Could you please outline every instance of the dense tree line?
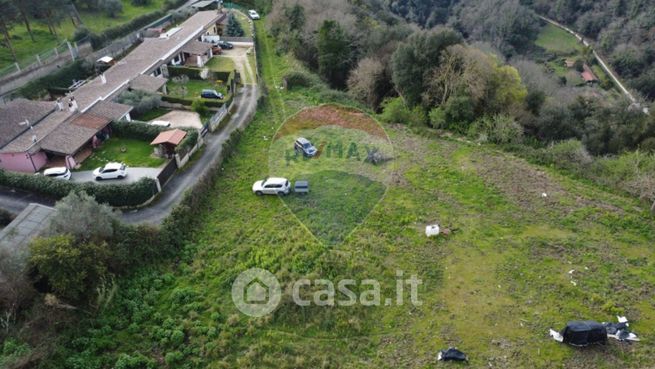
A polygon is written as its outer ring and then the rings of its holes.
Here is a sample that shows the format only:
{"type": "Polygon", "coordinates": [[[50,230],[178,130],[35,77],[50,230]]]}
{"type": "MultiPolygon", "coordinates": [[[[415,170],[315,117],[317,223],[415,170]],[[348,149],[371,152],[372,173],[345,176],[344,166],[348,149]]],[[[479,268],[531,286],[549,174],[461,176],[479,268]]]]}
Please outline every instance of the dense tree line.
{"type": "MultiPolygon", "coordinates": [[[[330,1],[327,9],[307,0],[273,2],[267,25],[276,37],[278,52],[290,52],[331,86],[348,92],[354,98],[380,113],[380,118],[386,122],[428,126],[454,131],[478,141],[535,148],[552,154],[540,155],[556,162],[571,160],[583,167],[590,162],[606,155],[620,155],[636,150],[655,153],[655,119],[630,106],[628,101],[605,96],[592,89],[567,87],[540,65],[522,56],[537,35],[540,26],[534,11],[517,0],[465,0],[449,2],[411,1],[383,2],[372,0],[353,3],[344,0],[330,1]],[[426,13],[430,6],[422,8],[421,3],[449,9],[447,18],[426,13]],[[400,16],[419,23],[422,27],[406,22],[400,16]]],[[[312,79],[295,70],[287,81],[289,86],[312,85],[312,79]]],[[[627,178],[636,179],[637,173],[623,176],[622,188],[629,188],[627,178]]]]}
{"type": "Polygon", "coordinates": [[[556,1],[544,0],[532,0],[528,3],[537,11],[572,26],[581,33],[597,42],[602,52],[608,55],[611,63],[620,75],[628,80],[631,85],[651,100],[655,98],[655,11],[655,0],[610,0],[601,2],[588,0],[576,1],[560,0],[556,1]]]}
{"type": "Polygon", "coordinates": [[[390,0],[384,3],[390,11],[426,28],[441,24],[448,24],[464,34],[467,39],[487,41],[507,55],[511,55],[531,44],[538,31],[539,25],[535,12],[552,18],[571,26],[576,30],[596,42],[600,50],[609,57],[609,61],[621,76],[628,80],[629,84],[651,100],[655,99],[655,11],[655,0],[611,0],[605,1],[583,0],[577,1],[561,0],[390,0]]]}

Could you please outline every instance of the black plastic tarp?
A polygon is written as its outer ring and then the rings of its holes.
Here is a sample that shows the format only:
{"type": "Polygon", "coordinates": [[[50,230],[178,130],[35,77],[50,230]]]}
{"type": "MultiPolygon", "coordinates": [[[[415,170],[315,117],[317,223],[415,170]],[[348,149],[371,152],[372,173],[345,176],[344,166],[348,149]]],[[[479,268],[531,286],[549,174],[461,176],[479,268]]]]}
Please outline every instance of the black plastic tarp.
{"type": "Polygon", "coordinates": [[[465,354],[461,351],[451,347],[446,350],[441,350],[437,356],[437,360],[442,361],[467,361],[468,359],[465,354]]]}
{"type": "Polygon", "coordinates": [[[563,338],[563,342],[577,346],[583,346],[600,343],[607,343],[607,331],[605,326],[600,323],[593,321],[570,321],[561,332],[563,338]]]}

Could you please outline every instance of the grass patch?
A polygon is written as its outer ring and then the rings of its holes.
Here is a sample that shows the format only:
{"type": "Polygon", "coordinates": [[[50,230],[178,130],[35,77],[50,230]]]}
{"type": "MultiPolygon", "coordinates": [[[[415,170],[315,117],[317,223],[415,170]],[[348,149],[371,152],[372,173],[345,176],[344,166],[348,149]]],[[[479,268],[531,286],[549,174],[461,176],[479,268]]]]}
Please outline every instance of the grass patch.
{"type": "Polygon", "coordinates": [[[143,114],[134,117],[134,119],[147,122],[162,116],[166,114],[172,110],[170,109],[159,107],[148,111],[143,114]]]}
{"type": "MultiPolygon", "coordinates": [[[[31,39],[23,22],[17,24],[10,32],[19,63],[24,66],[36,61],[34,54],[43,53],[50,54],[49,50],[60,44],[67,39],[71,39],[76,29],[69,18],[64,18],[57,28],[57,35],[51,35],[46,26],[33,19],[30,23],[35,39],[35,43],[31,39]]],[[[82,21],[87,28],[94,32],[101,32],[107,28],[126,23],[136,17],[162,8],[165,0],[152,0],[147,6],[134,6],[130,0],[122,0],[123,6],[123,12],[115,18],[110,18],[101,11],[90,11],[78,8],[82,21]]],[[[2,47],[0,51],[0,69],[14,63],[14,61],[8,48],[2,47]]]]}
{"type": "Polygon", "coordinates": [[[211,70],[219,72],[230,72],[235,71],[236,67],[233,59],[228,57],[222,56],[215,56],[209,60],[205,65],[211,70]]]}
{"type": "Polygon", "coordinates": [[[100,148],[96,149],[92,155],[83,162],[79,170],[92,170],[109,162],[122,162],[132,167],[158,167],[164,163],[165,159],[153,156],[153,147],[147,142],[133,139],[118,137],[112,137],[103,144],[100,148]]]}
{"type": "Polygon", "coordinates": [[[297,179],[304,179],[310,181],[310,193],[306,195],[292,195],[283,199],[293,213],[311,230],[313,234],[328,245],[335,245],[341,243],[349,233],[357,227],[371,211],[385,192],[385,186],[364,176],[336,171],[323,171],[314,173],[298,175],[297,179]]]}
{"type": "Polygon", "coordinates": [[[563,30],[549,23],[542,28],[535,42],[536,45],[550,52],[560,55],[571,55],[581,51],[582,47],[574,36],[563,30]]]}
{"type": "MultiPolygon", "coordinates": [[[[605,346],[580,350],[555,342],[547,336],[548,328],[560,328],[569,319],[613,320],[615,314],[624,312],[632,319],[631,328],[646,338],[655,330],[655,261],[653,220],[636,200],[615,195],[485,146],[417,135],[402,126],[385,126],[395,149],[392,180],[383,198],[364,221],[337,246],[324,247],[276,196],[256,197],[250,190],[252,183],[268,174],[267,162],[272,137],[288,118],[303,108],[327,102],[316,90],[299,88],[288,92],[274,88],[284,73],[297,67],[290,57],[275,55],[274,40],[258,27],[259,56],[269,94],[244,133],[231,159],[223,164],[217,181],[196,213],[203,222],[175,261],[145,267],[123,280],[110,305],[91,316],[84,314],[66,333],[44,367],[64,367],[93,360],[113,368],[121,355],[143,355],[154,360],[166,357],[170,367],[203,368],[362,368],[432,368],[437,350],[454,345],[469,354],[471,368],[643,368],[655,366],[654,344],[651,338],[630,346],[612,342],[605,346]],[[375,279],[381,284],[381,296],[395,298],[396,270],[422,278],[418,293],[422,306],[406,304],[374,307],[300,307],[292,303],[287,289],[278,310],[266,318],[253,319],[240,314],[231,302],[231,284],[239,273],[250,267],[266,268],[277,275],[284,287],[298,278],[375,279]],[[424,225],[436,222],[452,231],[448,237],[426,238],[424,225]]],[[[320,204],[309,197],[295,199],[298,210],[327,234],[338,228],[317,223],[336,217],[349,217],[353,204],[330,187],[321,188],[319,176],[311,191],[319,191],[320,204]],[[329,200],[332,215],[320,216],[315,210],[329,200]]],[[[365,192],[367,181],[349,176],[340,180],[365,192]]],[[[361,193],[357,198],[367,202],[371,194],[361,193]]]]}
{"type": "Polygon", "coordinates": [[[225,95],[225,99],[222,101],[227,101],[229,98],[227,91],[227,85],[224,83],[217,83],[210,80],[201,80],[189,79],[187,83],[180,83],[170,80],[167,83],[167,90],[169,95],[176,97],[190,99],[213,100],[215,99],[205,99],[200,97],[201,91],[204,89],[213,89],[225,95]]]}

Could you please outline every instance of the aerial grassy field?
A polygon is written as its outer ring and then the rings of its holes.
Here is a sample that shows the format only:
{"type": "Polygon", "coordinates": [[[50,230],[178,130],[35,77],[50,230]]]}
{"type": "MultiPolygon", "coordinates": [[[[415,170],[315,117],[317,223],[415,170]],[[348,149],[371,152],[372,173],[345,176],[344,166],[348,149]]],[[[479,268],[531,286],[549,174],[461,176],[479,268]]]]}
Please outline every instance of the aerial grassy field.
{"type": "Polygon", "coordinates": [[[559,55],[571,55],[581,51],[582,50],[582,46],[574,36],[563,30],[549,23],[541,29],[541,30],[535,43],[537,46],[559,55]]]}
{"type": "MultiPolygon", "coordinates": [[[[76,29],[70,18],[66,17],[57,25],[57,35],[51,34],[43,23],[32,20],[30,24],[36,41],[32,41],[23,22],[18,24],[9,31],[20,65],[25,66],[37,61],[34,54],[46,53],[67,39],[71,39],[76,29]]],[[[122,0],[123,10],[118,16],[111,18],[101,11],[90,11],[82,8],[78,9],[80,16],[85,27],[94,32],[100,32],[107,28],[125,23],[136,17],[162,8],[165,0],[152,0],[145,6],[134,6],[130,0],[122,0]]],[[[0,69],[14,63],[10,50],[3,45],[0,49],[0,69]]]]}
{"type": "MultiPolygon", "coordinates": [[[[176,261],[142,268],[136,275],[119,281],[118,292],[97,318],[84,318],[66,331],[44,367],[124,368],[135,367],[196,368],[421,368],[446,367],[436,362],[437,351],[453,345],[469,354],[471,368],[643,368],[655,366],[655,267],[653,219],[637,202],[531,164],[490,147],[441,138],[430,132],[419,134],[402,125],[383,125],[394,150],[386,190],[351,232],[342,237],[321,238],[320,222],[352,223],[348,199],[339,198],[330,188],[319,188],[305,198],[256,197],[250,190],[253,182],[270,174],[271,142],[286,122],[304,109],[341,99],[338,94],[322,92],[318,89],[278,90],[285,72],[299,68],[295,61],[275,54],[272,40],[261,30],[257,30],[262,71],[269,93],[217,180],[198,215],[204,222],[176,261]],[[231,300],[231,284],[239,273],[253,266],[273,271],[283,285],[298,278],[377,279],[383,297],[394,296],[397,271],[422,279],[417,293],[421,305],[360,306],[304,307],[294,305],[286,288],[279,309],[265,318],[250,318],[238,312],[231,300]],[[549,339],[548,328],[561,329],[568,320],[583,319],[614,321],[616,314],[626,315],[643,341],[629,346],[612,340],[606,347],[574,348],[549,339]],[[424,236],[425,225],[437,222],[451,233],[434,238],[424,236]]],[[[371,177],[318,172],[310,174],[379,194],[379,189],[367,190],[371,177]]],[[[326,113],[340,115],[341,106],[322,107],[326,113]]]]}

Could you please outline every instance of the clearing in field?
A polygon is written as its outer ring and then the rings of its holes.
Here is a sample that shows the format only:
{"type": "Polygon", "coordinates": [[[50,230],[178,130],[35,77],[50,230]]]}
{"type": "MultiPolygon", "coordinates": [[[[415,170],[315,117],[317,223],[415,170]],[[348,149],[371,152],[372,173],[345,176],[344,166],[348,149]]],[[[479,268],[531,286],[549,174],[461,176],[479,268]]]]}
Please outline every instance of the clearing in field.
{"type": "Polygon", "coordinates": [[[571,55],[579,52],[583,49],[579,42],[574,36],[563,30],[549,23],[542,28],[535,43],[538,46],[550,52],[560,55],[571,55]]]}
{"type": "Polygon", "coordinates": [[[284,199],[289,208],[312,232],[317,238],[330,245],[341,242],[356,226],[360,224],[382,197],[387,187],[393,166],[393,148],[384,130],[377,122],[361,111],[330,105],[305,109],[288,119],[273,138],[269,152],[270,176],[289,178],[293,182],[300,180],[309,180],[311,191],[306,195],[294,195],[284,199]],[[294,142],[299,136],[310,140],[319,151],[314,157],[307,157],[294,148],[294,142]]]}

